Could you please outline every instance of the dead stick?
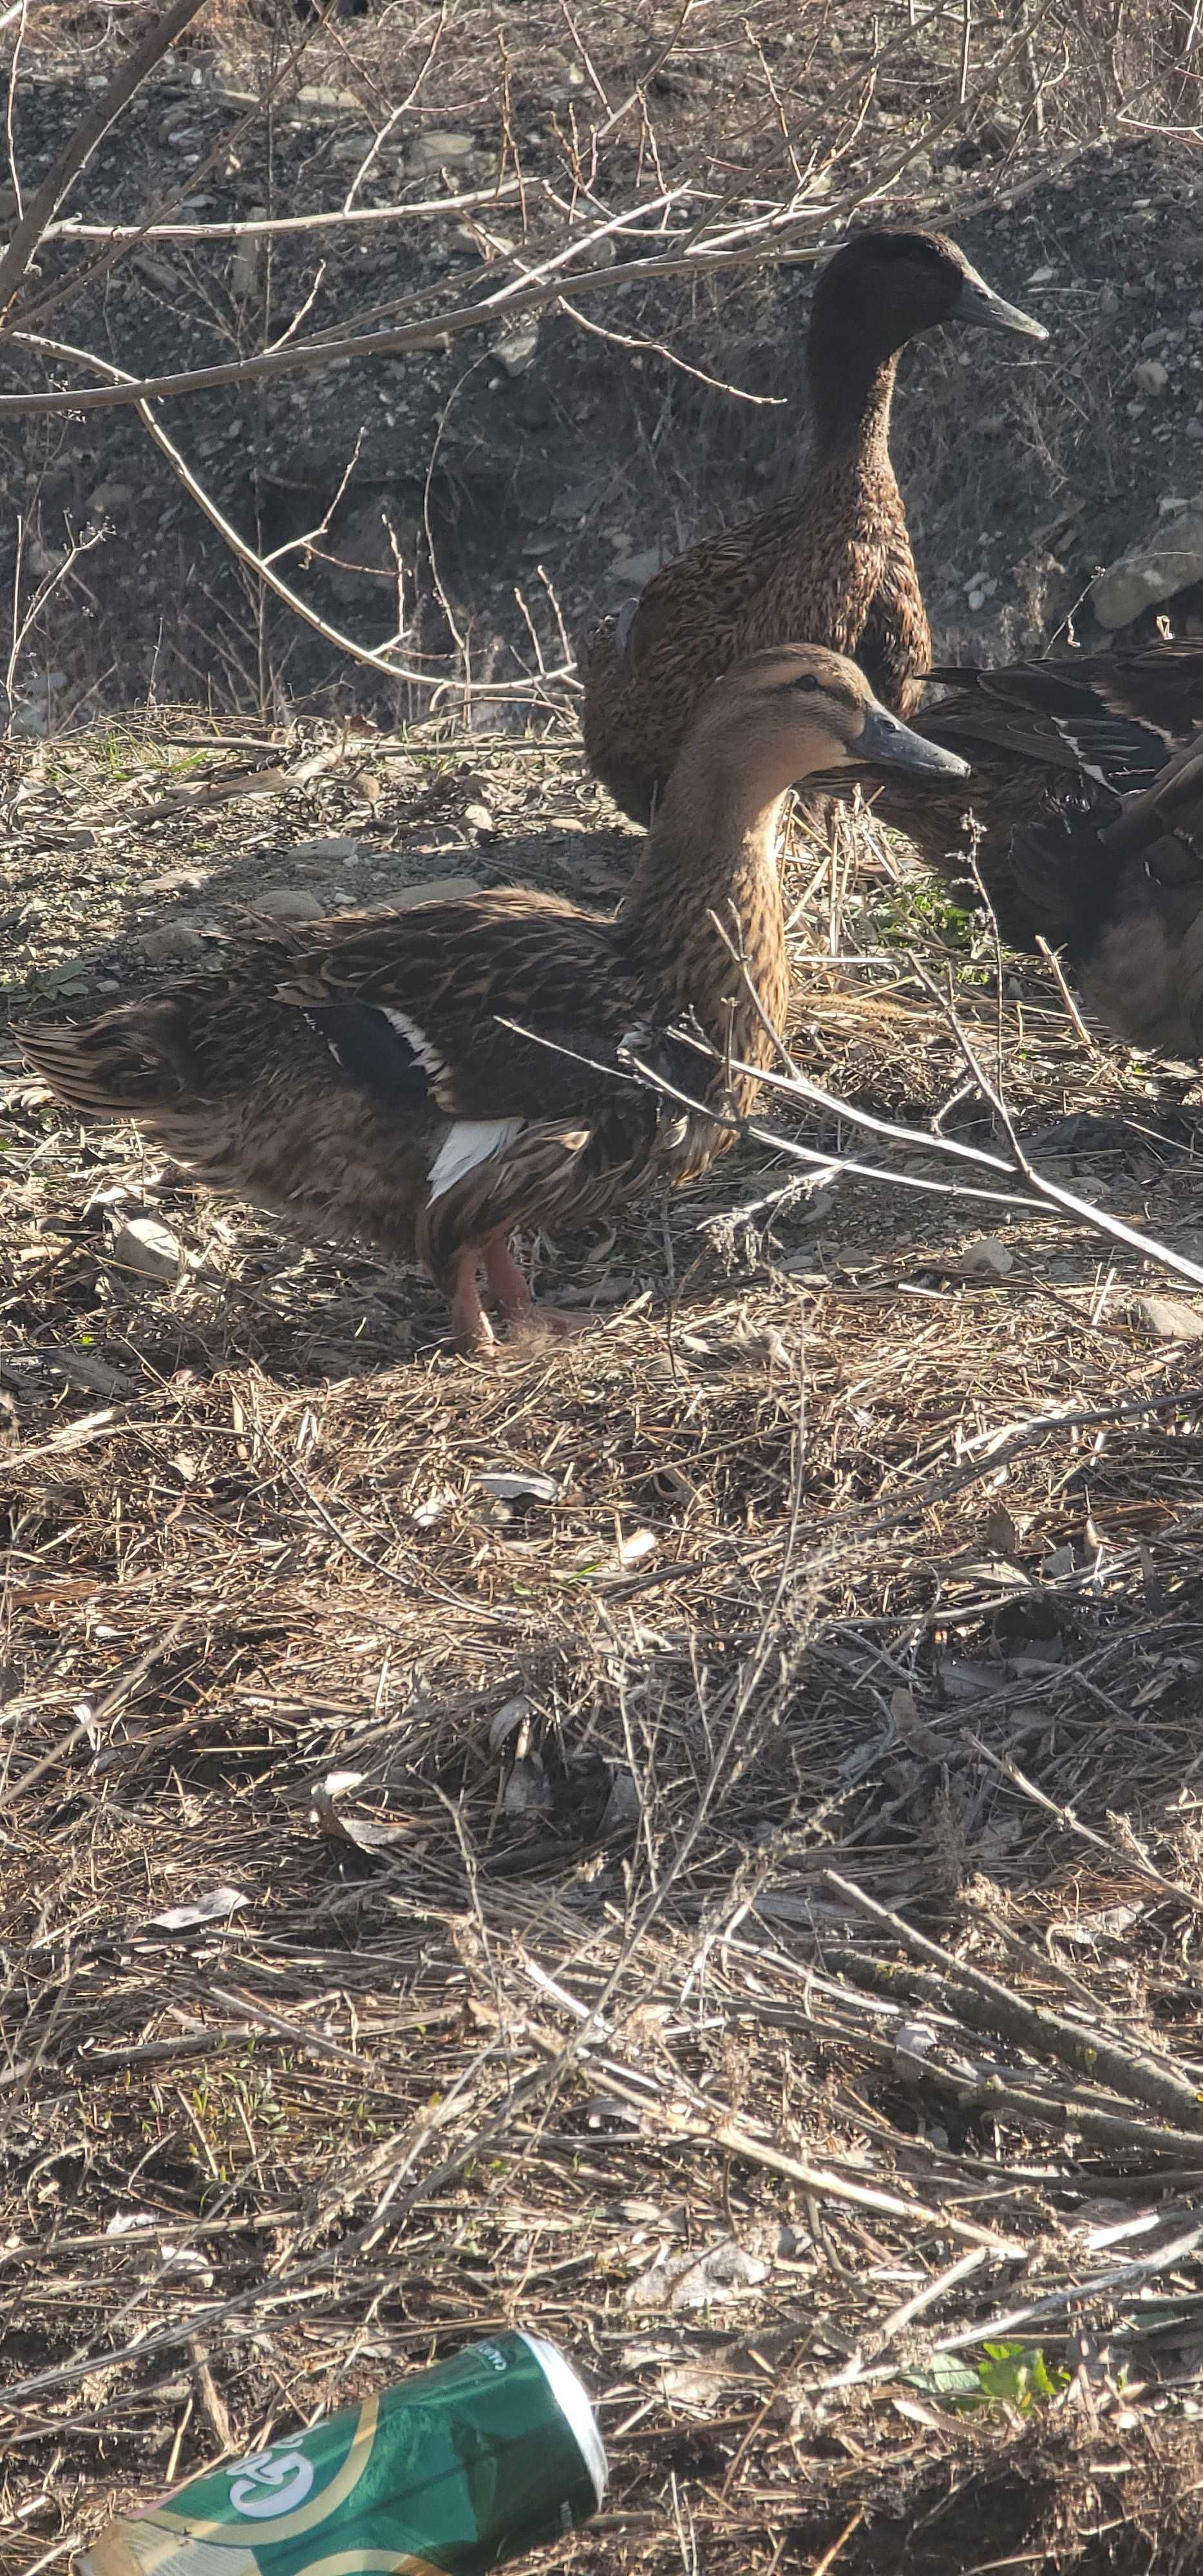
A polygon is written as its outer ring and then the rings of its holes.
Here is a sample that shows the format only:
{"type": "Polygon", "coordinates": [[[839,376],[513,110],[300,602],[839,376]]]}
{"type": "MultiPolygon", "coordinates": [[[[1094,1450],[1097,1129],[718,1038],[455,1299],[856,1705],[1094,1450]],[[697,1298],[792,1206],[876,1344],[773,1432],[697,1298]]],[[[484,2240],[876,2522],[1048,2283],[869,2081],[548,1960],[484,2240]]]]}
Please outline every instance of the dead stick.
{"type": "Polygon", "coordinates": [[[1203,2133],[1203,2099],[1195,2088],[1168,2075],[1142,2052],[1129,2052],[1060,2015],[1024,2002],[996,1978],[953,1958],[904,1920],[835,1872],[826,1871],[823,1881],[856,1909],[887,1928],[912,1956],[930,1962],[956,1984],[970,1988],[992,2005],[999,2035],[1070,2066],[1089,2081],[1101,2080],[1125,2098],[1141,2101],[1190,2133],[1203,2133]]]}
{"type": "MultiPolygon", "coordinates": [[[[919,2081],[956,2100],[959,2107],[979,2107],[997,2117],[1013,2116],[1020,2125],[1033,2122],[1060,2135],[1073,2130],[1092,2143],[1121,2153],[1180,2158],[1201,2153],[1191,2132],[1154,2126],[1123,2116],[1072,2092],[1041,2092],[981,2070],[957,2072],[925,2056],[919,2081]]],[[[827,1957],[864,1990],[896,1996],[903,1990],[911,2000],[956,2017],[971,2029],[996,2038],[991,2006],[973,1991],[919,1968],[903,1969],[853,1951],[824,1946],[827,1957]]],[[[847,2045],[882,2065],[896,2065],[895,2046],[863,2031],[840,2032],[847,2045]]],[[[777,2021],[778,2015],[760,2012],[761,2023],[777,2021]]]]}
{"type": "Polygon", "coordinates": [[[7,313],[45,231],[72,183],[106,132],[150,72],[204,5],[204,0],[175,0],[124,63],[92,110],[68,138],[13,231],[0,262],[0,316],[7,313]]]}

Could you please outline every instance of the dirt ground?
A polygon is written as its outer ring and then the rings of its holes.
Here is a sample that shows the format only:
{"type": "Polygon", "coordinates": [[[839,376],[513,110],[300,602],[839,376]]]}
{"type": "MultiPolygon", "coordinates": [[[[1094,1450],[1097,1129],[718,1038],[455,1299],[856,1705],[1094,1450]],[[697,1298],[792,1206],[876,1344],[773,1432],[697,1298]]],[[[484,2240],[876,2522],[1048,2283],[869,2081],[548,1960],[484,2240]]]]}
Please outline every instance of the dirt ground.
{"type": "MultiPolygon", "coordinates": [[[[806,436],[801,354],[821,220],[791,266],[621,290],[606,308],[549,310],[516,353],[502,332],[471,332],[437,349],[210,392],[162,407],[162,420],[212,499],[262,552],[290,544],[334,515],[311,552],[283,563],[310,604],[369,647],[403,624],[407,670],[512,686],[566,666],[565,641],[586,613],[618,603],[663,555],[787,488],[806,436]]],[[[1041,145],[980,115],[969,138],[950,133],[866,214],[943,225],[1001,290],[1047,323],[1053,347],[1036,357],[982,334],[938,334],[906,357],[894,442],[939,653],[981,659],[1033,649],[1069,619],[1088,642],[1093,574],[1157,525],[1161,501],[1194,495],[1203,424],[1196,318],[1203,305],[1196,134],[1114,120],[1100,141],[1063,80],[1041,145]],[[1149,393],[1133,374],[1151,363],[1165,378],[1149,393]]],[[[26,708],[46,670],[57,671],[52,730],[146,702],[198,701],[221,713],[359,710],[385,724],[426,709],[430,694],[356,666],[248,582],[131,411],[0,422],[0,468],[14,504],[0,533],[0,571],[11,581],[22,546],[26,589],[89,528],[99,540],[45,603],[16,674],[26,708]]],[[[451,53],[412,113],[421,140],[436,112],[470,154],[435,178],[418,157],[412,121],[380,122],[409,65],[363,31],[297,69],[263,131],[248,120],[257,65],[237,9],[206,16],[101,143],[70,202],[90,222],[217,224],[337,206],[379,132],[385,134],[355,200],[362,208],[419,205],[512,180],[511,145],[531,190],[564,183],[566,83],[578,67],[558,8],[528,12],[528,89],[506,104],[474,52],[451,53]]],[[[154,238],[113,264],[103,244],[56,237],[41,249],[29,297],[34,343],[0,347],[0,391],[87,382],[87,367],[52,354],[63,343],[138,373],[224,363],[291,333],[370,326],[458,303],[484,243],[512,246],[518,226],[507,199],[469,224],[434,214],[360,233],[284,234],[265,246],[154,238]]],[[[15,149],[30,186],[91,103],[104,11],[70,12],[82,32],[34,47],[14,97],[15,149]]],[[[734,25],[729,130],[713,111],[720,80],[706,47],[653,100],[660,175],[696,175],[705,150],[750,155],[734,25]]],[[[861,187],[923,109],[922,63],[893,87],[885,79],[838,175],[861,187]]],[[[811,61],[793,73],[808,103],[846,71],[868,14],[846,9],[836,58],[824,54],[819,9],[811,61]]],[[[621,10],[601,11],[612,87],[634,68],[621,10]]],[[[618,133],[604,175],[614,199],[638,180],[639,157],[618,133]]],[[[780,73],[791,60],[768,0],[751,15],[780,73]]],[[[549,226],[534,194],[526,214],[533,260],[549,226]]],[[[790,176],[770,158],[756,177],[770,192],[790,176]]]]}
{"type": "MultiPolygon", "coordinates": [[[[244,902],[304,917],[459,877],[617,897],[636,841],[587,780],[555,693],[522,738],[408,712],[257,604],[122,412],[3,441],[29,503],[21,543],[48,546],[106,478],[114,534],[50,595],[13,702],[55,711],[1,753],[0,1480],[7,1546],[0,1698],[0,2570],[43,2576],[127,2505],[504,2322],[561,2340],[593,2388],[614,2472],[597,2525],[539,2563],[653,2576],[1198,2570],[1203,2400],[1203,1580],[1199,1571],[1203,1297],[1203,1175],[1194,1071],[1139,1061],[1077,1025],[1051,971],[1006,960],[863,818],[828,849],[790,847],[796,1060],[845,1110],[777,1097],[767,1123],[819,1159],[751,1140],[697,1192],[636,1210],[616,1235],[526,1245],[540,1281],[597,1318],[573,1346],[517,1345],[490,1369],[453,1359],[431,1289],[342,1246],[310,1251],[147,1158],[131,1129],[83,1130],[21,1069],[9,1022],[85,1011],[205,960],[244,902]],[[940,1139],[1015,1157],[972,1056],[1036,1169],[1086,1204],[1058,1216],[1021,1173],[964,1183],[940,1139]]],[[[993,279],[1061,333],[1046,373],[932,344],[911,366],[900,445],[943,639],[1015,638],[1062,609],[1165,491],[1190,492],[1194,143],[1181,136],[1090,143],[1083,110],[1032,187],[1009,158],[986,211],[981,156],[930,168],[979,207],[954,228],[993,279]],[[1168,384],[1129,418],[1131,364],[1160,332],[1168,384]]],[[[532,648],[512,595],[542,561],[565,608],[604,596],[614,549],[648,546],[783,470],[779,421],[553,319],[533,370],[447,402],[465,347],[390,378],[365,458],[413,523],[418,643],[442,652],[430,530],[454,620],[477,619],[482,668],[529,674],[532,648]],[[392,479],[403,409],[421,474],[392,479]]],[[[288,475],[337,478],[365,411],[346,377],[337,399],[267,407],[254,425],[222,396],[186,421],[218,491],[254,519],[288,475]]],[[[162,246],[172,280],[118,269],[58,325],[129,363],[232,346],[231,314],[162,246]]],[[[690,350],[783,384],[808,287],[801,268],[728,309],[699,298],[690,350]]],[[[90,171],[97,202],[140,215],[161,153],[200,152],[229,110],[201,86],[193,142],[170,145],[182,89],[142,101],[90,171]]],[[[72,118],[110,14],[73,11],[73,58],[20,91],[25,149],[47,154],[72,118]]],[[[280,190],[328,204],[345,109],[311,100],[278,138],[280,190]]],[[[204,175],[211,212],[263,201],[248,165],[204,175]]],[[[427,112],[487,130],[448,72],[427,112]]],[[[390,254],[372,248],[357,296],[384,295],[390,254]]],[[[367,631],[365,591],[321,593],[367,631]]],[[[277,278],[279,328],[311,271],[277,278]]]]}
{"type": "MultiPolygon", "coordinates": [[[[842,1177],[764,1211],[791,1166],[751,1146],[704,1191],[632,1219],[619,1240],[532,1246],[558,1297],[596,1307],[599,1327],[569,1353],[533,1345],[489,1371],[450,1358],[432,1293],[353,1254],[310,1252],[147,1164],[130,1131],[78,1131],[7,1059],[3,1483],[10,1520],[4,1770],[6,2563],[23,2576],[63,2558],[108,2510],[505,2318],[558,2334],[592,2379],[615,2465],[607,2512],[574,2561],[812,2566],[838,2541],[847,2567],[1196,2564],[1200,1908],[1199,1321],[1190,1289],[1080,1224],[842,1177]],[[167,1227],[167,1277],[130,1274],[120,1229],[140,1213],[167,1227]]],[[[327,905],[450,872],[495,881],[506,858],[601,892],[631,836],[600,833],[570,756],[498,743],[372,759],[318,726],[293,748],[305,779],[245,795],[248,734],[201,752],[186,717],[11,761],[7,876],[24,927],[14,1009],[71,1010],[190,959],[248,889],[327,905]]],[[[812,1076],[917,1132],[900,1158],[819,1112],[787,1131],[931,1178],[931,1117],[966,1142],[990,1139],[948,1021],[914,973],[956,971],[961,1026],[1002,1058],[1009,1105],[1047,1173],[1198,1259],[1203,1205],[1189,1083],[1081,1043],[1051,982],[1025,975],[997,1000],[989,955],[870,832],[836,864],[796,854],[800,1051],[812,1076]]]]}

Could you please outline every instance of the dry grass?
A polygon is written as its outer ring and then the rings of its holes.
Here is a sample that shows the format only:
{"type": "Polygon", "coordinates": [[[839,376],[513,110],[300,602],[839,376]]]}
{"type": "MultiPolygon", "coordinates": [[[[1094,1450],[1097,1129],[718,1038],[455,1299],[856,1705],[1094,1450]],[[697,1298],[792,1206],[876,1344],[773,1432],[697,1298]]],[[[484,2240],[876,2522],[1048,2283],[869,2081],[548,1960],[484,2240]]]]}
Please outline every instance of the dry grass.
{"type": "MultiPolygon", "coordinates": [[[[841,1180],[828,1203],[784,1202],[771,1237],[740,1212],[788,1175],[746,1148],[704,1194],[643,1213],[616,1244],[538,1247],[557,1282],[607,1318],[578,1348],[516,1350],[490,1370],[446,1358],[430,1293],[353,1256],[306,1252],[144,1167],[129,1133],[83,1137],[10,1068],[1,1484],[9,1517],[3,1734],[5,2570],[54,2566],[108,2511],[504,2318],[558,2335],[593,2377],[616,2474],[602,2530],[573,2556],[659,2569],[1016,2564],[1196,2565],[1201,2186],[1200,1373],[1189,1349],[1156,1341],[1134,1300],[1150,1280],[1090,1231],[841,1180]],[[1058,2384],[1051,2400],[958,2416],[938,2397],[939,2345],[955,2337],[976,2366],[992,2321],[1012,2314],[1058,2384]],[[169,1220],[189,1258],[176,1285],[138,1286],[112,1267],[106,1212],[144,1201],[169,1220]],[[983,1215],[1011,1267],[976,1270],[983,1215]],[[209,1921],[163,1919],[218,1895],[209,1921]]],[[[1083,1053],[1050,979],[1027,975],[997,1003],[988,952],[920,903],[870,832],[831,867],[797,856],[802,1054],[834,1090],[919,1119],[961,1083],[950,1028],[907,962],[915,942],[1003,1068],[1010,1104],[1057,1173],[1097,1179],[1111,1208],[1186,1246],[1203,1227],[1203,1181],[1190,1128],[1117,1052],[1083,1053]]],[[[112,746],[15,762],[9,880],[31,902],[23,975],[143,916],[142,881],[163,867],[149,735],[143,776],[115,776],[112,746]],[[49,823],[100,836],[74,889],[49,823]]],[[[472,775],[434,764],[466,865],[489,874],[455,803],[482,791],[570,868],[589,801],[557,755],[472,748],[472,775]]],[[[236,802],[170,828],[176,860],[203,834],[221,894],[303,830],[344,825],[365,792],[336,768],[267,809],[236,802]]],[[[397,760],[371,809],[378,875],[421,872],[403,827],[432,795],[431,764],[397,760]]],[[[948,1126],[981,1137],[980,1104],[961,1102],[948,1126]]]]}

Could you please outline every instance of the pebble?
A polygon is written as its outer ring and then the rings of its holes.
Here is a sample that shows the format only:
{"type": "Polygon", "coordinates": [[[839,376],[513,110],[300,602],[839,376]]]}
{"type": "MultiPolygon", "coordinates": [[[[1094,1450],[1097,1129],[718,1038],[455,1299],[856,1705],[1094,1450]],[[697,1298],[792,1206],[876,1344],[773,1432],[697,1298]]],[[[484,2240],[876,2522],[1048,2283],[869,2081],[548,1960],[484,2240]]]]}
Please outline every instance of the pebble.
{"type": "Polygon", "coordinates": [[[1169,371],[1160,360],[1146,359],[1138,363],[1132,370],[1133,382],[1141,394],[1158,395],[1164,391],[1169,381],[1169,371]]]}
{"type": "Polygon", "coordinates": [[[454,900],[478,894],[480,889],[475,880],[465,875],[431,880],[390,891],[387,897],[388,909],[405,910],[427,902],[454,900]]]}
{"type": "Polygon", "coordinates": [[[476,143],[474,135],[440,129],[432,129],[418,137],[411,148],[410,165],[414,175],[423,175],[471,161],[475,153],[476,143]]]}
{"type": "Polygon", "coordinates": [[[115,1267],[152,1280],[175,1280],[179,1275],[183,1258],[181,1247],[169,1228],[156,1218],[143,1216],[129,1218],[114,1232],[110,1256],[115,1267]]]}
{"type": "Polygon", "coordinates": [[[162,960],[198,955],[203,951],[205,943],[201,931],[193,925],[182,922],[153,927],[138,938],[134,944],[135,952],[148,962],[155,963],[162,960]]]}
{"type": "Polygon", "coordinates": [[[294,886],[276,886],[265,889],[253,897],[251,907],[252,911],[283,923],[300,923],[321,918],[328,907],[314,895],[294,886]]]}
{"type": "Polygon", "coordinates": [[[1150,1295],[1137,1300],[1138,1312],[1157,1340],[1169,1342],[1192,1341],[1203,1337],[1203,1314],[1183,1300],[1166,1296],[1150,1295]]]}
{"type": "Polygon", "coordinates": [[[154,877],[144,880],[140,890],[142,894],[168,894],[199,891],[207,881],[206,872],[187,866],[180,866],[166,870],[154,877]]]}
{"type": "Polygon", "coordinates": [[[660,569],[661,559],[659,548],[652,548],[642,552],[620,558],[610,565],[608,576],[640,587],[660,569]]]}
{"type": "Polygon", "coordinates": [[[1004,1276],[1014,1268],[1014,1256],[1003,1243],[994,1237],[982,1237],[963,1246],[959,1258],[960,1268],[972,1274],[1004,1276]]]}
{"type": "Polygon", "coordinates": [[[361,854],[360,842],[352,836],[342,835],[328,835],[293,845],[291,854],[294,860],[357,861],[361,854]]]}
{"type": "Polygon", "coordinates": [[[118,480],[101,481],[91,494],[87,505],[89,512],[101,516],[126,508],[135,499],[132,487],[118,480]]]}
{"type": "Polygon", "coordinates": [[[1196,505],[1162,523],[1145,544],[1136,546],[1098,576],[1089,594],[1091,608],[1100,625],[1111,631],[1128,624],[1143,610],[1158,604],[1203,575],[1203,511],[1196,505]]]}
{"type": "Polygon", "coordinates": [[[494,343],[494,352],[508,376],[515,378],[527,371],[536,356],[538,344],[538,321],[498,335],[494,343]]]}

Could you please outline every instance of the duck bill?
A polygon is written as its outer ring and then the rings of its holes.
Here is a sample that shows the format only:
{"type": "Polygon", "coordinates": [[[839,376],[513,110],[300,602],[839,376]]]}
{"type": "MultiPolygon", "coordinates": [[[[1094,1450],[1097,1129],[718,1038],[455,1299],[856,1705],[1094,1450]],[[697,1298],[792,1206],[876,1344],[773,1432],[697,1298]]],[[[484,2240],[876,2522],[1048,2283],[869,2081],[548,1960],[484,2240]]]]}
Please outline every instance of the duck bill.
{"type": "Polygon", "coordinates": [[[1047,329],[1035,319],[1001,297],[974,272],[965,278],[949,318],[1045,343],[1050,339],[1047,329]]]}
{"type": "Polygon", "coordinates": [[[914,731],[879,704],[867,709],[861,734],[851,749],[851,758],[860,765],[884,767],[947,780],[964,779],[970,775],[969,763],[914,731]]]}

